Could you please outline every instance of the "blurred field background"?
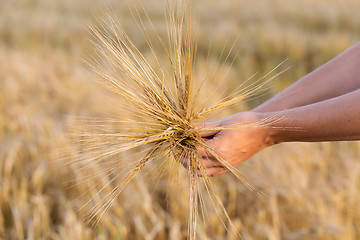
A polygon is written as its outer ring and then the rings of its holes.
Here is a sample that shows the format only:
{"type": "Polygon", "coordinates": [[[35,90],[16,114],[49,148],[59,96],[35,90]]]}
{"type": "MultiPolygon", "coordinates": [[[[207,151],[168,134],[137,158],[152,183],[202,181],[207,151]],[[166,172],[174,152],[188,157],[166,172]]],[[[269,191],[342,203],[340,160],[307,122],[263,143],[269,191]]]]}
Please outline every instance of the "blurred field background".
{"type": "MultiPolygon", "coordinates": [[[[181,195],[186,186],[179,185],[178,191],[170,191],[165,202],[167,187],[165,178],[155,185],[150,182],[151,174],[139,176],[127,187],[107,214],[103,216],[97,227],[91,228],[81,221],[82,215],[78,209],[85,203],[79,195],[86,192],[98,179],[73,185],[78,172],[56,160],[64,157],[64,149],[71,153],[72,145],[65,135],[68,116],[101,116],[110,107],[107,99],[98,94],[99,90],[94,81],[95,76],[83,59],[94,54],[87,27],[97,23],[103,14],[104,1],[38,0],[0,0],[0,239],[148,239],[186,239],[187,227],[186,197],[181,195]]],[[[258,186],[268,193],[268,197],[263,201],[250,192],[229,173],[216,179],[220,194],[230,215],[245,239],[360,239],[360,142],[339,142],[334,143],[294,143],[284,144],[265,150],[248,161],[249,175],[255,179],[258,186]]],[[[199,38],[199,66],[210,48],[210,62],[222,61],[220,54],[225,45],[227,50],[238,37],[233,53],[239,53],[224,82],[217,83],[231,89],[258,71],[263,75],[287,57],[292,68],[273,81],[269,94],[248,103],[250,109],[285,88],[302,76],[323,64],[360,40],[360,2],[353,0],[275,0],[271,1],[259,0],[250,1],[240,0],[195,0],[193,4],[196,15],[195,27],[199,38]]],[[[145,55],[150,54],[125,1],[108,0],[106,5],[111,8],[129,34],[145,55]]],[[[209,212],[207,226],[198,225],[199,239],[237,239],[233,231],[227,232],[215,214],[209,212]]],[[[159,33],[165,38],[164,1],[146,0],[144,5],[159,33]]],[[[70,159],[75,156],[65,156],[70,159]]]]}

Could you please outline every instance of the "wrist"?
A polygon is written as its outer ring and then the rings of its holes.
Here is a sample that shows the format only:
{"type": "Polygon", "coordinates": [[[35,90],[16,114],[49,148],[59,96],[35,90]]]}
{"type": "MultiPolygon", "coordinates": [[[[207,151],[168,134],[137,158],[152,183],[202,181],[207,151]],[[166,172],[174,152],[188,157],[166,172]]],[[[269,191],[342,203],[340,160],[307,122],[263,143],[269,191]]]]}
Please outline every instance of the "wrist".
{"type": "Polygon", "coordinates": [[[266,146],[270,146],[285,142],[284,134],[284,130],[279,127],[279,119],[274,112],[268,113],[260,113],[256,112],[257,118],[259,122],[266,122],[265,126],[260,127],[263,132],[263,139],[264,143],[266,146]]]}

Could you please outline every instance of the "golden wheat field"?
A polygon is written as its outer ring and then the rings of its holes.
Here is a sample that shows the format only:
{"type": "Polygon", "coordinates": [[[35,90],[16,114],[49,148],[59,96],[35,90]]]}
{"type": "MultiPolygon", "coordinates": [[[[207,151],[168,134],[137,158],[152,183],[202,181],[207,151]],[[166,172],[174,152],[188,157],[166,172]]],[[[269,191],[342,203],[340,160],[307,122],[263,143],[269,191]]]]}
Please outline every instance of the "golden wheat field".
{"type": "MultiPolygon", "coordinates": [[[[140,239],[173,240],[188,239],[188,185],[180,182],[169,189],[167,176],[160,176],[149,171],[142,172],[130,182],[94,227],[83,219],[91,205],[86,203],[92,196],[96,203],[99,182],[108,181],[107,176],[90,175],[68,163],[77,159],[77,150],[67,134],[73,116],[105,118],[107,113],[119,112],[126,103],[118,102],[96,82],[97,76],[86,62],[96,56],[89,27],[98,25],[109,8],[144,56],[150,56],[151,52],[128,6],[131,1],[117,0],[72,1],[40,0],[0,0],[0,240],[34,239],[64,239],[69,240],[92,239],[140,239]]],[[[223,64],[225,77],[221,82],[215,82],[211,94],[203,94],[204,101],[212,102],[223,97],[255,73],[264,75],[284,60],[291,68],[273,80],[270,87],[256,97],[212,116],[218,118],[255,107],[360,40],[360,2],[355,0],[275,0],[271,1],[261,0],[248,1],[242,0],[197,0],[191,2],[194,14],[193,27],[198,39],[196,74],[203,75],[207,65],[214,66],[219,62],[223,64]],[[230,58],[225,58],[223,52],[230,52],[230,58]]],[[[239,167],[267,197],[261,198],[250,191],[232,175],[228,173],[214,178],[215,186],[233,222],[245,240],[306,239],[360,239],[360,142],[332,142],[328,143],[286,143],[264,150],[239,167]]],[[[199,223],[196,230],[198,239],[239,239],[233,228],[226,229],[215,211],[209,210],[206,214],[206,224],[199,223]]],[[[165,1],[147,0],[142,3],[158,34],[166,39],[165,1]]],[[[150,27],[147,32],[149,38],[156,38],[154,30],[150,27]]],[[[161,53],[162,45],[154,45],[154,50],[161,53]]]]}

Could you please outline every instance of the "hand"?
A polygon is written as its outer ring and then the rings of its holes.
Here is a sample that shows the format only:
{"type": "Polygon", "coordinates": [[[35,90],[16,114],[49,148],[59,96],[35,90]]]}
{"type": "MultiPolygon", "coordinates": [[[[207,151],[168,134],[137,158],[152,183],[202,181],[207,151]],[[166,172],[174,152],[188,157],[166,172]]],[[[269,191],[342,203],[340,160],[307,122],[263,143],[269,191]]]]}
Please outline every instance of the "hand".
{"type": "MultiPolygon", "coordinates": [[[[258,152],[267,147],[274,144],[268,136],[268,125],[257,125],[256,123],[262,120],[262,114],[251,112],[245,112],[236,114],[224,119],[216,121],[206,122],[197,125],[202,128],[225,128],[224,130],[216,131],[202,132],[201,136],[209,147],[214,150],[217,155],[230,164],[235,167],[243,162],[258,152]]],[[[198,148],[198,151],[203,161],[208,176],[216,176],[229,170],[211,154],[203,148],[198,148]]],[[[197,173],[201,176],[203,174],[197,173]]]]}

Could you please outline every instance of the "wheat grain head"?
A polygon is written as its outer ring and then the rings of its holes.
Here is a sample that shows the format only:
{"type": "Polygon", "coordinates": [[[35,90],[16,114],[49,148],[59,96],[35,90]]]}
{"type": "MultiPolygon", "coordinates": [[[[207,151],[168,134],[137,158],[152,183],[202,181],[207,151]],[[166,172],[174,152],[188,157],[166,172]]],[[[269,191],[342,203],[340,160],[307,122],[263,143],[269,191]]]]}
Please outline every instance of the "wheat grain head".
{"type": "MultiPolygon", "coordinates": [[[[162,174],[168,168],[170,173],[169,179],[174,179],[183,160],[187,158],[188,181],[190,193],[189,204],[189,239],[195,239],[199,208],[203,207],[204,197],[199,189],[203,187],[208,194],[211,201],[219,215],[224,215],[223,224],[227,221],[232,225],[231,221],[210,177],[206,175],[206,170],[196,149],[200,147],[204,148],[252,190],[256,192],[250,180],[237,169],[222,159],[200,136],[200,131],[223,130],[224,126],[213,129],[201,127],[194,127],[194,122],[210,113],[237,103],[252,96],[278,74],[271,73],[258,80],[244,88],[238,89],[214,106],[201,106],[198,100],[201,87],[194,89],[194,81],[193,76],[196,53],[196,43],[191,23],[191,9],[189,0],[167,1],[168,25],[168,43],[157,34],[156,36],[166,55],[170,66],[170,72],[161,61],[151,39],[146,30],[138,9],[133,11],[133,15],[137,20],[158,67],[156,70],[131,40],[125,31],[110,16],[104,20],[100,26],[91,28],[91,32],[96,41],[95,45],[98,53],[98,58],[92,65],[99,76],[99,83],[119,96],[124,103],[121,115],[117,115],[110,119],[83,119],[79,121],[82,130],[77,129],[73,136],[74,143],[80,147],[82,152],[72,165],[79,171],[90,168],[96,169],[104,186],[97,191],[92,199],[95,203],[85,217],[94,224],[106,211],[129,182],[149,163],[154,163],[154,167],[159,167],[162,174]],[[127,158],[128,166],[119,171],[122,167],[116,164],[116,159],[124,157],[124,153],[127,158]],[[202,179],[196,174],[200,171],[202,179]]],[[[260,127],[276,121],[276,117],[245,125],[229,126],[233,128],[260,127]]],[[[91,178],[91,173],[85,173],[83,179],[91,178]]],[[[151,22],[149,17],[145,12],[146,18],[151,22]]]]}

